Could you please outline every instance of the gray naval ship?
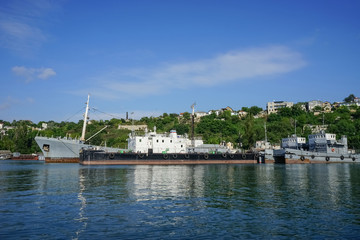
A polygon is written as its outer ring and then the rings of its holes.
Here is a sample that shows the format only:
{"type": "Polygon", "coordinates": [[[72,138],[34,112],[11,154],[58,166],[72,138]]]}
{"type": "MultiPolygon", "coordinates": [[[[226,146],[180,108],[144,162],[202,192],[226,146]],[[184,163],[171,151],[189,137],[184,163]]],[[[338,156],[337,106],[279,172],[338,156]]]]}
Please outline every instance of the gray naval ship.
{"type": "Polygon", "coordinates": [[[89,100],[90,96],[88,94],[88,98],[86,104],[86,108],[84,116],[84,122],[82,132],[80,139],[73,139],[69,137],[63,137],[65,138],[57,137],[58,138],[36,136],[35,139],[36,142],[40,148],[45,158],[45,162],[52,163],[79,163],[79,154],[82,149],[90,148],[108,151],[113,151],[111,152],[122,150],[117,148],[112,148],[104,146],[95,146],[87,144],[86,143],[89,139],[93,137],[101,131],[105,129],[106,127],[101,130],[90,138],[85,141],[85,135],[87,122],[88,118],[89,104],[89,100]]]}
{"type": "Polygon", "coordinates": [[[288,138],[282,139],[282,149],[274,150],[273,155],[275,162],[280,163],[342,163],[346,162],[348,163],[359,162],[360,154],[354,154],[348,150],[347,137],[343,136],[338,141],[336,138],[336,134],[329,133],[325,133],[325,131],[321,131],[320,133],[314,134],[308,136],[308,144],[305,138],[294,135],[288,138]]]}

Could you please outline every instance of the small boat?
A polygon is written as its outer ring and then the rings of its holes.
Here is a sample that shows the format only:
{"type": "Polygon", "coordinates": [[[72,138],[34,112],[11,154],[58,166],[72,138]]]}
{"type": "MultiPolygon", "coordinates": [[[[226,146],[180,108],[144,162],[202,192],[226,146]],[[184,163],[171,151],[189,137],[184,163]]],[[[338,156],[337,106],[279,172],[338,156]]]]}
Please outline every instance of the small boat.
{"type": "Polygon", "coordinates": [[[5,160],[10,159],[12,155],[11,151],[7,150],[0,150],[0,160],[5,160]]]}
{"type": "Polygon", "coordinates": [[[11,160],[39,160],[39,155],[35,154],[21,154],[18,152],[14,152],[12,155],[11,160]]]}

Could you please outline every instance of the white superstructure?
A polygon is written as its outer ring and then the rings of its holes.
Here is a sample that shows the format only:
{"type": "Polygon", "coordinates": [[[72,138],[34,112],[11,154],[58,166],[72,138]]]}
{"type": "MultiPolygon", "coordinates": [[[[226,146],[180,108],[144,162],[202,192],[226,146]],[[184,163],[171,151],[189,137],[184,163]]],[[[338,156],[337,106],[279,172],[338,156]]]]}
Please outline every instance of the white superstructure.
{"type": "Polygon", "coordinates": [[[176,130],[171,130],[169,134],[157,134],[155,128],[153,132],[145,132],[145,135],[139,136],[135,136],[134,132],[129,134],[128,143],[128,149],[132,151],[132,152],[136,152],[147,153],[152,151],[154,153],[184,153],[188,152],[188,147],[197,147],[203,144],[203,141],[198,139],[194,141],[194,146],[192,145],[192,141],[185,136],[177,135],[176,130]]]}
{"type": "Polygon", "coordinates": [[[266,109],[268,114],[275,113],[279,110],[278,109],[285,107],[291,108],[294,105],[293,102],[277,101],[273,101],[275,102],[268,102],[267,105],[266,109]]]}

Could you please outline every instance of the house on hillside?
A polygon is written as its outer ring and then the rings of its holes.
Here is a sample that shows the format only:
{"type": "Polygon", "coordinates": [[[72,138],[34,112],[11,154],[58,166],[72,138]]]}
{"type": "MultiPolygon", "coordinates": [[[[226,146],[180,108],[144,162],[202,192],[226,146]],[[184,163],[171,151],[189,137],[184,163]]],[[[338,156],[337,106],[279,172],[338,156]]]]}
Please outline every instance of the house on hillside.
{"type": "Polygon", "coordinates": [[[195,112],[195,122],[199,122],[201,118],[208,115],[208,113],[207,112],[199,111],[197,112],[195,112]]]}
{"type": "Polygon", "coordinates": [[[343,102],[338,105],[341,106],[345,106],[349,107],[354,105],[356,106],[360,106],[360,102],[359,98],[355,98],[353,102],[343,102]]]}
{"type": "Polygon", "coordinates": [[[279,101],[275,101],[273,102],[268,102],[267,105],[266,110],[268,114],[275,113],[277,113],[278,109],[286,107],[290,108],[294,105],[293,102],[279,101]]]}
{"type": "Polygon", "coordinates": [[[248,112],[242,110],[241,109],[238,113],[239,118],[243,118],[247,116],[248,112]]]}
{"type": "Polygon", "coordinates": [[[118,129],[120,130],[121,129],[126,129],[132,131],[139,131],[141,130],[146,131],[147,127],[147,125],[118,125],[118,129]]]}
{"type": "Polygon", "coordinates": [[[196,118],[200,118],[208,115],[208,113],[207,112],[199,111],[197,112],[195,112],[195,114],[196,118]]]}
{"type": "Polygon", "coordinates": [[[226,111],[230,111],[232,114],[234,111],[231,107],[227,106],[226,108],[223,108],[219,111],[223,112],[226,111]]]}
{"type": "Polygon", "coordinates": [[[311,100],[313,101],[309,101],[307,104],[307,111],[311,112],[314,111],[315,108],[318,107],[323,108],[323,102],[319,100],[311,100]]]}
{"type": "Polygon", "coordinates": [[[332,110],[332,106],[330,102],[324,102],[323,105],[323,112],[328,113],[330,113],[332,110]]]}

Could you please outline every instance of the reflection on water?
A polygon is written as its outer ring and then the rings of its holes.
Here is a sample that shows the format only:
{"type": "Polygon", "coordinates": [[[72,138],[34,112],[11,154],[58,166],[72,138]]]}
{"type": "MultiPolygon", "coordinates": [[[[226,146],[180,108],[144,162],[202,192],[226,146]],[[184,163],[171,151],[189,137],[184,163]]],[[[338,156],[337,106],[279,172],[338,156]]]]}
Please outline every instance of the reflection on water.
{"type": "Polygon", "coordinates": [[[1,161],[0,166],[0,238],[70,238],[74,239],[103,238],[129,239],[150,238],[154,239],[163,238],[295,238],[356,238],[360,233],[360,221],[358,213],[360,209],[360,166],[356,164],[286,165],[216,165],[150,166],[80,166],[76,164],[40,164],[36,162],[27,162],[1,161]]]}
{"type": "Polygon", "coordinates": [[[170,168],[167,166],[136,166],[132,176],[130,176],[127,182],[127,188],[131,190],[131,197],[136,199],[138,201],[142,201],[172,199],[182,197],[200,197],[204,195],[204,184],[203,180],[204,174],[204,166],[174,166],[170,168]]]}
{"type": "Polygon", "coordinates": [[[84,183],[85,181],[85,177],[81,174],[79,174],[79,187],[78,200],[80,201],[80,205],[79,214],[78,218],[75,218],[74,220],[80,223],[80,227],[76,232],[76,237],[73,238],[78,239],[81,233],[85,231],[87,226],[87,216],[86,218],[85,213],[87,202],[86,204],[86,199],[83,195],[84,190],[85,192],[85,187],[84,183]]]}

